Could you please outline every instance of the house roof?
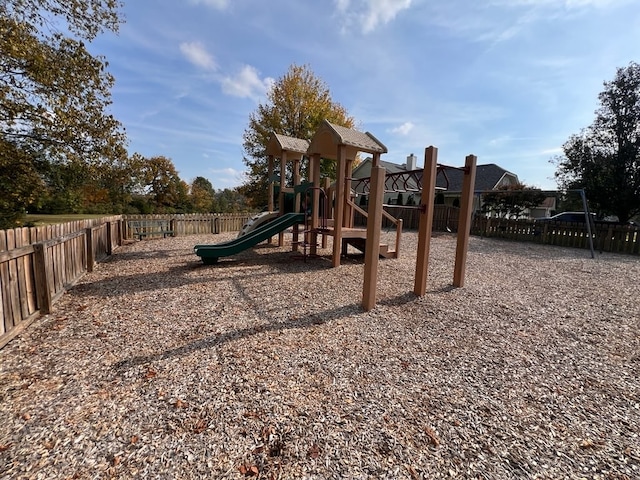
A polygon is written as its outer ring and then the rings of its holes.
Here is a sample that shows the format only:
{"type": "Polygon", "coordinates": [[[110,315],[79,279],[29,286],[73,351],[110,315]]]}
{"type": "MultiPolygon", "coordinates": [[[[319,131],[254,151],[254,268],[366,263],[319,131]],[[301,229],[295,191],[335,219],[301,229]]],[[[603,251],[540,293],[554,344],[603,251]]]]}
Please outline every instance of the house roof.
{"type": "MultiPolygon", "coordinates": [[[[506,176],[510,176],[516,180],[518,176],[494,164],[476,165],[476,178],[474,188],[475,191],[485,191],[492,190],[498,187],[502,179],[506,176]]],[[[445,166],[444,169],[438,169],[436,181],[436,189],[458,192],[462,191],[462,187],[464,175],[463,170],[445,166]]],[[[364,178],[370,176],[370,165],[372,160],[369,156],[353,171],[353,178],[364,178]]],[[[385,161],[380,161],[381,166],[385,167],[387,175],[406,171],[407,166],[385,161]]],[[[417,178],[413,178],[408,177],[405,185],[407,190],[412,190],[417,189],[417,179],[422,183],[422,174],[420,173],[417,178]]],[[[393,186],[387,180],[386,185],[386,190],[393,190],[393,186]]]]}
{"type": "MultiPolygon", "coordinates": [[[[506,176],[512,176],[517,182],[517,175],[510,172],[495,164],[476,165],[476,175],[474,191],[487,191],[492,190],[498,187],[502,179],[506,176]]],[[[437,171],[436,186],[451,191],[457,192],[462,191],[464,174],[462,170],[454,168],[446,168],[437,171]]]]}

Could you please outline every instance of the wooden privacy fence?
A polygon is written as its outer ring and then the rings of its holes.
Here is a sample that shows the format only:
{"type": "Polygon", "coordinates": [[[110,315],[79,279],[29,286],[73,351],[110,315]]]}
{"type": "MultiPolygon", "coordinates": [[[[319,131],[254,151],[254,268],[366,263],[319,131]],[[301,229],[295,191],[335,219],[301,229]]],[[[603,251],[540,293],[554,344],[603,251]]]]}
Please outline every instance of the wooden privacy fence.
{"type": "MultiPolygon", "coordinates": [[[[590,248],[587,228],[584,223],[572,223],[560,222],[552,224],[530,220],[514,220],[490,218],[477,214],[472,221],[471,234],[475,235],[519,241],[578,248],[590,248]]],[[[640,229],[636,227],[598,222],[592,228],[592,237],[594,245],[596,251],[630,254],[640,254],[640,229]]],[[[434,209],[433,230],[457,232],[458,224],[459,208],[446,205],[435,205],[434,209]]],[[[412,206],[388,206],[384,208],[396,218],[402,219],[404,227],[410,229],[417,229],[419,224],[420,209],[412,206]]],[[[356,224],[365,224],[362,216],[356,213],[355,220],[356,224]]],[[[383,228],[392,228],[391,224],[383,219],[383,228]]]]}
{"type": "Polygon", "coordinates": [[[188,235],[239,231],[252,214],[178,215],[134,215],[105,217],[100,219],[78,221],[48,226],[0,230],[0,348],[21,332],[40,314],[50,313],[53,305],[60,296],[86,273],[92,271],[95,263],[104,259],[126,240],[156,236],[164,236],[161,230],[147,230],[144,235],[134,236],[131,226],[134,221],[153,226],[155,221],[170,225],[171,235],[188,235]]]}
{"type": "Polygon", "coordinates": [[[56,225],[30,228],[22,228],[0,231],[0,348],[19,333],[40,314],[49,313],[54,302],[87,271],[92,271],[94,263],[107,257],[121,242],[121,217],[110,217],[97,220],[85,220],[56,225]]]}
{"type": "MultiPolygon", "coordinates": [[[[520,241],[526,241],[544,244],[577,248],[590,248],[589,234],[586,224],[580,223],[559,222],[555,223],[537,222],[530,220],[511,220],[480,217],[476,217],[472,226],[472,233],[478,235],[520,241]]],[[[591,228],[591,237],[595,251],[628,254],[640,254],[640,228],[627,225],[600,222],[596,222],[591,228]]]]}
{"type": "MultiPolygon", "coordinates": [[[[168,228],[174,236],[180,236],[200,234],[216,234],[228,232],[240,231],[245,223],[250,219],[253,214],[249,213],[240,213],[238,214],[188,214],[172,215],[168,214],[148,215],[123,215],[125,226],[124,239],[129,240],[136,238],[135,223],[142,221],[148,224],[155,222],[159,224],[168,223],[168,228]]],[[[163,237],[162,229],[157,229],[155,233],[152,231],[145,237],[163,237]]]]}

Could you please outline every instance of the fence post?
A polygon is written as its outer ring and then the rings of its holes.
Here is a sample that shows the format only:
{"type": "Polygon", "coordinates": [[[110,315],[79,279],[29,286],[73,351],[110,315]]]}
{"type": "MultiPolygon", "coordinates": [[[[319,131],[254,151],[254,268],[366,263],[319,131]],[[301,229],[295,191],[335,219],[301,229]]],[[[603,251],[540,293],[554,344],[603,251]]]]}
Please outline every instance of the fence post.
{"type": "Polygon", "coordinates": [[[37,243],[33,245],[34,249],[34,265],[35,283],[39,307],[42,314],[47,314],[51,313],[52,301],[51,288],[52,286],[49,280],[52,276],[51,267],[47,254],[47,248],[46,243],[37,243]]]}
{"type": "Polygon", "coordinates": [[[93,233],[92,228],[86,228],[85,231],[87,258],[87,272],[92,272],[95,260],[94,256],[93,241],[93,233]]]}
{"type": "Polygon", "coordinates": [[[178,233],[176,229],[177,222],[176,222],[175,218],[171,218],[169,222],[169,230],[173,232],[172,235],[173,237],[178,236],[178,233]]]}
{"type": "Polygon", "coordinates": [[[106,243],[107,241],[106,250],[106,254],[108,255],[112,255],[112,222],[108,221],[110,222],[106,222],[106,243]]]}
{"type": "Polygon", "coordinates": [[[122,246],[124,242],[124,231],[123,229],[124,223],[121,217],[117,222],[117,244],[118,246],[122,246]]]}

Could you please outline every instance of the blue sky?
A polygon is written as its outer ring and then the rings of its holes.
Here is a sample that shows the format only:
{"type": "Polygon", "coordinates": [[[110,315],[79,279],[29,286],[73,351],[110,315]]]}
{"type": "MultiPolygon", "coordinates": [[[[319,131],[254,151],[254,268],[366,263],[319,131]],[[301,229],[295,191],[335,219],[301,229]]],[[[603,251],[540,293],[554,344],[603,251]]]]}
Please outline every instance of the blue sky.
{"type": "Polygon", "coordinates": [[[162,155],[170,158],[185,182],[203,175],[219,190],[243,183],[242,138],[250,113],[266,100],[265,93],[272,81],[284,75],[292,63],[305,64],[329,86],[333,100],[341,103],[356,120],[359,130],[372,132],[390,150],[382,159],[402,164],[410,153],[416,153],[421,167],[424,149],[431,144],[439,148],[439,163],[461,166],[467,153],[478,155],[478,163],[495,163],[519,176],[522,182],[547,189],[555,188],[554,165],[549,162],[569,136],[592,123],[599,93],[618,68],[640,60],[640,9],[634,0],[187,0],[125,0],[125,22],[118,35],[104,34],[91,45],[92,53],[106,56],[115,81],[111,111],[126,127],[130,150],[148,157],[162,155]]]}

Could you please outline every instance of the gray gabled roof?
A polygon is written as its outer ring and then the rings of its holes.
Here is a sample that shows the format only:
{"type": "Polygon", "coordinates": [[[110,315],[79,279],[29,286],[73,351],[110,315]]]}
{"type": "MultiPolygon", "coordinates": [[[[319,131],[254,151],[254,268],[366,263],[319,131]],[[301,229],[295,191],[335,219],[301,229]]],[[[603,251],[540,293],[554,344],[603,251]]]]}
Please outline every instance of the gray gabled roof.
{"type": "MultiPolygon", "coordinates": [[[[496,188],[504,177],[508,175],[514,177],[517,181],[517,175],[510,172],[495,164],[476,165],[476,179],[474,187],[474,191],[479,192],[492,190],[496,188]]],[[[462,170],[455,168],[446,168],[438,170],[436,181],[436,188],[440,190],[444,190],[452,192],[461,192],[463,183],[464,174],[462,170]]],[[[369,177],[371,169],[371,158],[367,157],[354,171],[352,177],[359,178],[369,177]]],[[[395,163],[384,161],[380,161],[380,165],[385,167],[387,175],[406,171],[405,165],[400,165],[395,163]]],[[[406,187],[409,189],[417,188],[417,184],[414,178],[408,178],[406,187]]],[[[420,173],[418,178],[422,183],[422,173],[420,173]]],[[[388,191],[392,188],[387,186],[388,191]]]]}
{"type": "MultiPolygon", "coordinates": [[[[517,175],[510,172],[495,164],[476,165],[476,176],[474,190],[478,192],[487,191],[495,189],[506,175],[511,175],[517,179],[517,175]]],[[[463,181],[464,174],[462,170],[451,168],[446,168],[444,172],[439,171],[436,180],[436,186],[444,188],[449,191],[456,192],[462,191],[463,181]]]]}

